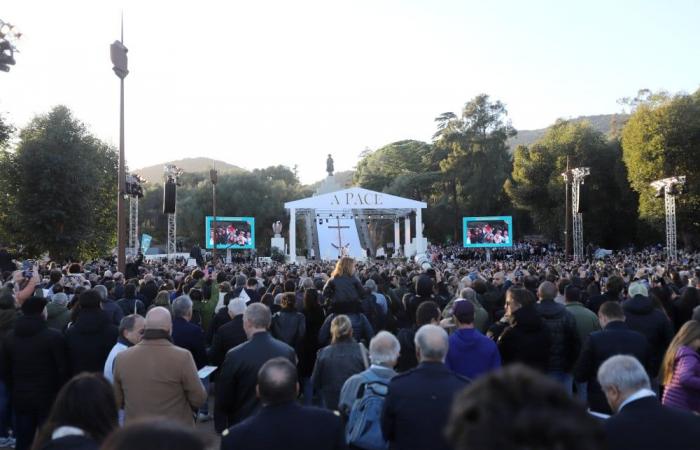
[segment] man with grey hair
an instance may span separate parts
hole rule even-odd
[[[109,297],[108,290],[106,286],[102,285],[98,285],[93,288],[101,297],[101,302],[100,307],[108,317],[111,323],[118,327],[124,315],[122,310],[117,304],[114,300]]]
[[[700,441],[700,417],[683,411],[662,406],[651,389],[649,377],[641,363],[632,356],[616,355],[606,360],[598,370],[598,380],[615,415],[605,421],[605,428],[609,450],[656,449],[686,449],[697,448]]]
[[[243,315],[243,328],[247,336],[248,341],[234,348],[227,353],[217,378],[216,389],[215,427],[218,433],[240,422],[256,412],[261,405],[256,395],[257,375],[259,370],[265,362],[276,357],[285,357],[296,365],[297,359],[294,349],[283,342],[273,338],[268,331],[271,323],[271,313],[269,308],[261,303],[253,303],[245,308]]]
[[[227,312],[231,320],[217,329],[212,340],[212,345],[209,350],[209,358],[213,365],[219,366],[223,363],[226,353],[231,349],[245,342],[247,338],[243,325],[243,314],[246,308],[246,299],[237,297],[230,300],[227,308]]]
[[[400,351],[400,344],[396,337],[392,334],[386,331],[381,331],[371,339],[369,349],[369,355],[371,364],[369,368],[362,372],[352,376],[345,381],[341,390],[339,400],[339,410],[345,417],[349,417],[353,406],[360,400],[367,390],[369,383],[376,383],[384,387],[383,395],[386,395],[386,389],[390,380],[396,375],[394,368],[397,362]]]
[[[111,350],[105,363],[103,374],[108,381],[113,382],[113,367],[116,356],[122,351],[137,344],[141,341],[143,335],[145,323],[145,319],[141,316],[137,314],[131,314],[123,318],[120,323],[119,329],[119,335],[116,343]]]
[[[372,279],[368,279],[365,283],[364,287],[369,290],[371,295],[374,296],[375,302],[377,306],[381,311],[382,315],[386,316],[388,313],[388,305],[386,297],[382,293],[378,292],[378,288],[376,282]]]
[[[193,302],[188,296],[184,295],[175,299],[172,304],[173,323],[172,330],[172,339],[174,344],[179,347],[189,350],[192,355],[198,370],[207,365],[207,358],[204,332],[200,326],[191,322],[193,314]]]
[[[46,305],[47,313],[47,326],[62,332],[70,321],[71,315],[71,311],[67,308],[68,298],[66,294],[62,292],[58,292],[51,296],[51,301]]]
[[[416,368],[396,376],[391,380],[382,415],[382,431],[385,439],[390,442],[392,449],[408,449],[429,448],[433,450],[450,449],[445,439],[443,431],[447,422],[453,397],[469,383],[468,379],[449,370],[444,363],[448,348],[448,335],[441,327],[433,325],[425,325],[417,331],[415,338],[416,351],[419,364]]]
[[[541,283],[537,291],[539,301],[536,308],[546,327],[549,332],[551,344],[546,372],[549,376],[562,383],[568,393],[573,393],[573,378],[572,373],[574,365],[579,355],[581,345],[574,316],[566,310],[565,306],[554,301],[558,291],[554,283],[547,281]]]
[[[647,338],[650,348],[649,373],[658,374],[663,357],[674,335],[672,324],[662,309],[657,309],[649,297],[646,285],[641,282],[632,282],[628,289],[629,299],[622,303],[626,325],[632,330],[641,333]],[[651,381],[658,386],[655,380]]]

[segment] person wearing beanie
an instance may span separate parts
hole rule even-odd
[[[26,299],[21,308],[22,315],[16,319],[15,327],[2,344],[4,359],[2,366],[2,379],[6,380],[11,387],[15,425],[16,448],[20,450],[30,449],[37,429],[47,417],[54,400],[60,388],[68,378],[68,364],[64,337],[59,331],[49,328],[46,323],[46,299],[34,296]]]
[[[80,295],[79,302],[80,309],[76,321],[66,330],[66,339],[70,364],[71,376],[84,371],[102,373],[107,357],[118,338],[118,328],[111,323],[108,317],[100,307],[101,303],[101,295],[94,289],[86,291]]]
[[[457,329],[449,338],[449,347],[445,361],[446,366],[457,373],[470,379],[474,379],[483,374],[501,367],[501,359],[496,343],[474,328],[475,307],[469,300],[458,300],[454,303],[452,312]]]
[[[52,294],[51,300],[47,305],[47,325],[51,328],[62,331],[66,328],[71,316],[71,311],[67,308],[68,298],[66,294],[62,292]]]

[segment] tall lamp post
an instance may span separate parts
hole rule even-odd
[[[656,191],[656,198],[664,197],[665,207],[667,261],[672,262],[677,261],[677,239],[676,216],[676,197],[682,194],[686,180],[686,176],[676,176],[655,181],[650,184]]]
[[[212,185],[213,216],[212,227],[214,234],[214,239],[212,251],[212,260],[215,265],[217,261],[217,257],[216,246],[217,245],[216,238],[216,225],[217,221],[216,198],[216,185],[218,181],[218,173],[216,169],[212,168],[210,171],[210,178]],[[209,239],[208,235],[206,239]]]
[[[125,270],[126,220],[124,202],[126,193],[125,184],[126,180],[125,173],[124,138],[124,79],[128,74],[128,61],[127,54],[128,50],[123,43],[123,21],[122,19],[121,34],[121,39],[113,42],[110,46],[110,53],[113,66],[113,70],[120,80],[120,127],[119,150],[118,187],[117,218],[118,225],[117,229],[118,239],[117,262],[118,270],[123,273]]]

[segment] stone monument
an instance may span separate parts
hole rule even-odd
[[[276,248],[281,253],[285,253],[285,239],[281,236],[282,230],[282,225],[281,221],[277,221],[272,224],[272,228],[274,235],[271,239],[271,246],[270,244],[271,249]]]

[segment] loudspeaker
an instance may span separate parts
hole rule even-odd
[[[176,209],[176,182],[165,182],[164,186],[163,209],[163,214],[174,214]]]

